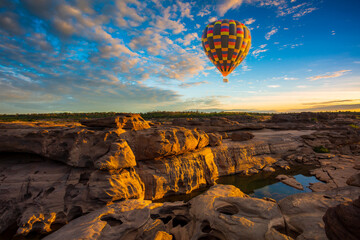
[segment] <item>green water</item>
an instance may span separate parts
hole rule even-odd
[[[274,172],[270,173],[266,173],[262,172],[251,176],[236,175],[232,175],[220,177],[217,181],[218,184],[233,185],[237,187],[242,191],[247,194],[251,196],[260,198],[267,197],[272,198],[278,201],[279,200],[287,196],[298,193],[310,192],[312,191],[308,188],[310,183],[320,182],[315,177],[310,175],[309,170],[313,168],[304,166],[298,167],[293,166],[290,170],[278,169]],[[169,196],[162,199],[157,200],[156,202],[161,202],[188,201],[192,198],[202,193],[209,188],[204,188],[194,191],[189,194]],[[275,178],[280,174],[291,175],[295,177],[295,179],[303,185],[304,190],[299,190],[284,184]]]

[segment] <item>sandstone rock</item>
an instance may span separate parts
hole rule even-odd
[[[172,235],[169,234],[163,231],[158,231],[155,236],[154,240],[171,240],[173,239]]]
[[[209,142],[210,146],[217,146],[222,144],[222,135],[221,135],[217,133],[208,133],[209,138]]]
[[[277,160],[264,154],[270,153],[269,146],[261,143],[254,143],[250,145],[241,145],[241,143],[226,142],[228,143],[223,143],[223,145],[212,148],[212,151],[214,156],[214,160],[218,168],[219,176],[221,176],[238,173],[242,172],[246,174],[248,170],[253,168],[259,170],[263,168],[267,165],[270,165],[276,162]]]
[[[275,169],[273,167],[267,166],[262,169],[262,170],[267,173],[274,172],[275,172]]]
[[[218,177],[218,170],[214,160],[213,154],[210,148],[205,148],[199,151],[171,157],[158,159],[159,160],[143,161],[139,162],[136,169],[145,185],[145,199],[158,199],[171,194],[189,193],[195,189],[201,188],[209,185],[213,185]]]
[[[118,133],[105,131],[96,131],[80,128],[35,128],[33,129],[23,128],[23,125],[17,125],[17,128],[0,130],[0,152],[19,152],[36,154],[48,158],[59,161],[71,166],[80,167],[90,167],[94,166],[94,162],[108,153],[110,147],[113,142],[119,139]]]
[[[223,140],[224,139],[228,139],[229,137],[227,133],[225,132],[221,132],[218,134],[221,134]]]
[[[106,154],[95,161],[95,167],[102,170],[114,170],[136,166],[136,164],[135,157],[131,149],[125,140],[122,139],[117,142],[112,143],[109,150]]]
[[[17,234],[24,235],[35,232],[42,233],[53,231],[52,225],[55,223],[61,225],[65,224],[72,219],[82,215],[82,214],[103,206],[112,201],[131,198],[143,198],[145,190],[142,181],[132,168],[107,172],[94,169],[76,168],[57,162],[43,159],[38,156],[29,156],[22,154],[9,154],[8,156],[0,155],[0,193],[1,205],[4,209],[0,208],[0,233],[13,225],[18,225],[19,229]]]
[[[360,187],[360,173],[358,173],[356,174],[351,176],[346,182],[348,185]]]
[[[234,141],[246,141],[251,139],[254,138],[254,135],[248,132],[235,132],[231,134],[231,139]]]
[[[151,209],[161,206],[163,204],[155,204],[150,201],[134,200],[128,200],[122,202],[113,204],[90,213],[74,220],[57,231],[44,238],[44,240],[71,239],[107,239],[111,240],[116,239],[137,239],[137,230],[142,228],[147,222],[151,222],[150,213]],[[153,237],[154,239],[155,235],[148,237]]]
[[[122,129],[141,130],[150,128],[149,124],[138,114],[119,114],[119,115],[112,117],[94,119],[84,120],[80,121],[82,125],[89,127],[106,128],[118,128]]]
[[[279,175],[275,178],[281,181],[283,183],[287,185],[295,188],[300,190],[304,190],[303,186],[297,181],[296,180],[294,177],[285,175]]]
[[[290,168],[289,163],[287,161],[281,160],[279,161],[278,161],[274,164],[277,166],[286,170],[289,170]]]
[[[204,194],[198,196],[190,201],[191,206],[190,211],[190,215],[198,221],[193,230],[192,239],[265,239],[267,235],[272,235],[272,231],[277,232],[277,230],[285,227],[281,213],[276,203],[254,198],[249,198],[239,190],[232,186],[216,185]]]
[[[352,202],[346,202],[330,208],[328,209],[323,217],[323,220],[325,224],[325,229],[327,237],[331,240],[338,240],[345,239],[354,240],[359,239],[360,233],[359,222],[360,224],[360,197]]]
[[[100,169],[109,169],[130,167],[135,165],[134,158],[131,152],[133,152],[137,161],[152,159],[165,156],[176,155],[203,148],[209,144],[209,138],[207,134],[202,131],[192,130],[180,128],[147,129],[140,131],[130,131],[126,132],[120,129],[114,130],[93,130],[81,128],[47,128],[23,129],[21,124],[16,128],[0,131],[0,152],[19,152],[32,153],[66,163],[68,165],[78,167],[96,167]]]
[[[347,182],[351,176],[355,175],[359,172],[353,167],[360,162],[360,158],[355,156],[343,155],[338,156],[333,156],[329,159],[323,158],[317,159],[318,163],[320,163],[321,167],[311,171],[311,174],[316,176],[317,179],[325,183],[316,183],[311,185],[310,188],[314,191],[323,191],[334,188],[347,186],[348,184]],[[353,184],[356,184],[353,178]]]
[[[184,128],[178,127],[176,128],[150,129],[141,131],[131,132],[127,132],[121,135],[122,138],[126,139],[128,143],[133,151],[137,161],[153,159],[166,156],[177,155],[181,154],[198,149],[203,148],[209,144],[209,138],[207,134],[202,131],[192,130]]]
[[[192,199],[189,203],[177,202],[173,203],[155,204],[150,201],[134,200],[129,200],[109,205],[72,221],[57,231],[49,235],[45,239],[130,239],[172,239],[222,239],[292,239],[287,233],[294,235],[299,239],[326,239],[322,218],[327,208],[356,198],[360,192],[359,188],[349,187],[326,192],[326,194],[308,193],[292,195],[280,201],[279,206],[276,202],[249,197],[233,186],[227,185],[217,185],[212,187],[206,192]],[[357,225],[347,224],[347,231],[352,228]]]
[[[296,235],[296,239],[327,239],[324,228],[324,224],[322,218],[329,207],[333,207],[341,203],[356,199],[360,193],[360,188],[356,187],[348,187],[334,189],[326,192],[316,193],[302,193],[289,196],[279,201],[281,212],[285,220],[288,231],[292,232]]]

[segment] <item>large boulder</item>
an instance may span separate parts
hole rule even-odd
[[[346,239],[351,240],[355,240],[359,239],[360,235],[360,230],[359,226],[360,220],[360,197],[352,202],[346,202],[330,208],[328,209],[323,217],[323,220],[325,224],[325,229],[327,237],[331,240],[341,240]]]
[[[246,141],[251,139],[255,137],[254,136],[252,133],[246,132],[235,132],[231,134],[231,139],[234,141]]]
[[[134,154],[137,161],[154,159],[156,158],[182,154],[191,151],[203,148],[209,144],[209,138],[207,134],[202,131],[196,129],[192,130],[180,127],[171,127],[173,128],[151,129],[141,131],[127,132],[121,135],[122,138],[126,139]]]
[[[346,182],[348,185],[360,187],[360,173],[355,173],[357,174],[352,175]]]
[[[209,142],[210,146],[218,146],[222,144],[222,140],[223,136],[221,134],[217,133],[208,133],[209,138]]]
[[[186,194],[192,192],[193,190],[208,186],[213,185],[218,177],[218,170],[214,160],[214,156],[210,148],[205,148],[195,152],[154,160],[144,161],[140,161],[136,169],[145,185],[145,198],[155,200],[169,195],[178,194]]]
[[[19,123],[17,126],[11,129],[1,129],[3,125],[0,125],[0,152],[18,152],[35,154],[58,161],[62,162],[68,165],[76,167],[93,167],[98,159],[109,157],[109,152],[111,147],[116,141],[123,145],[126,145],[119,136],[119,132],[115,131],[99,131],[91,130],[79,127],[70,128],[56,127],[39,127],[29,128]],[[121,155],[128,156],[128,153],[121,153],[123,150],[127,152],[129,151],[126,147],[115,149],[113,145],[111,152],[119,156]],[[96,166],[102,167],[102,164]]]
[[[95,161],[95,167],[102,170],[114,170],[136,166],[135,156],[132,151],[128,144],[125,140],[122,139],[117,142],[112,143],[109,150],[106,154]]]

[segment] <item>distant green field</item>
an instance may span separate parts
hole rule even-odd
[[[82,119],[89,119],[109,117],[114,116],[122,113],[118,112],[93,112],[91,113],[52,113],[30,114],[0,114],[0,121],[26,121],[49,120],[74,121],[78,121]],[[139,113],[144,119],[163,118],[197,118],[212,117],[216,116],[220,117],[231,116],[240,116],[259,117],[267,115],[272,115],[267,113],[258,113],[236,112],[213,112],[209,113],[205,112],[190,111],[186,112],[180,112],[158,111],[153,111],[155,112]]]
[[[0,121],[4,121],[8,122],[15,121],[35,121],[40,120],[63,121],[78,121],[82,119],[89,119],[109,117],[114,116],[122,112],[102,112],[80,113],[64,113],[52,113],[30,114],[0,114]],[[274,113],[265,113],[231,112],[210,112],[188,111],[182,111],[184,112],[176,111],[152,111],[154,112],[138,113],[145,119],[153,119],[155,118],[160,119],[183,118],[194,118],[221,117],[238,116],[254,118],[260,118],[264,116],[272,116]],[[336,113],[356,115],[360,119],[360,112],[338,112]]]

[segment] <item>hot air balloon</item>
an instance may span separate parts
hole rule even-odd
[[[209,23],[204,30],[202,36],[202,45],[204,50],[206,54],[210,60],[217,68],[221,72],[224,77],[224,82],[229,82],[225,77],[233,71],[244,59],[247,55],[251,46],[251,38],[249,29],[242,23],[235,20],[226,20],[219,20]]]

